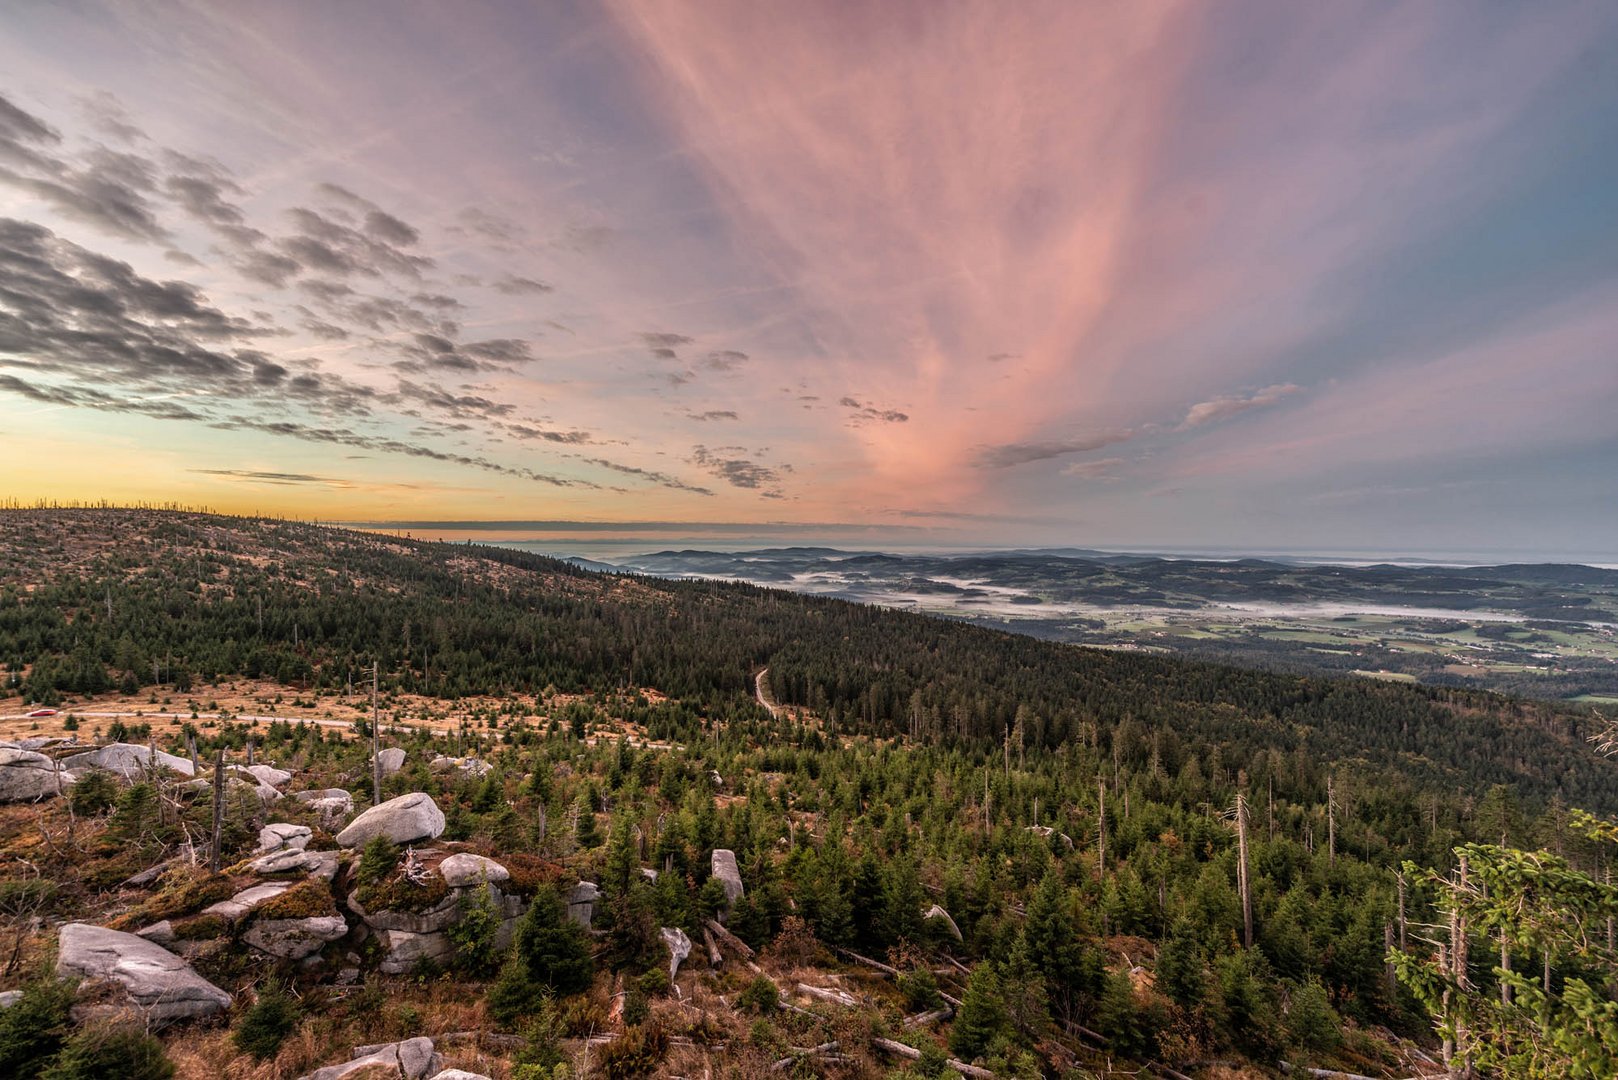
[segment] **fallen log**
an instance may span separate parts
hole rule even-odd
[[[919,1060],[922,1055],[921,1051],[890,1039],[875,1036],[872,1043],[879,1048],[896,1055],[912,1060]],[[995,1080],[995,1074],[988,1070],[951,1058],[946,1060],[946,1066],[973,1080]]]
[[[858,999],[844,991],[814,987],[800,982],[796,984],[796,992],[823,1001],[834,1003],[850,1008],[858,1008],[860,1004]]]
[[[721,966],[723,962],[723,957],[713,933],[704,927],[703,936],[709,958],[710,966],[716,968]]]
[[[1294,1066],[1284,1061],[1277,1062],[1284,1073],[1300,1072],[1308,1074],[1321,1080],[1375,1080],[1375,1078],[1338,1070]],[[1422,1076],[1408,1078],[1410,1080],[1425,1080]]]
[[[755,955],[755,951],[748,945],[715,920],[709,918],[704,925],[722,942],[736,951],[746,959],[751,960]]]
[[[858,962],[897,978],[901,973],[896,968],[864,956],[842,947],[834,947],[836,952]]]
[[[839,1044],[836,1040],[808,1048],[791,1048],[791,1054],[772,1063],[770,1071],[781,1071],[790,1067],[803,1057],[817,1057],[834,1052],[839,1048]]]
[[[954,1008],[944,1008],[916,1014],[904,1018],[901,1025],[907,1028],[915,1028],[928,1026],[941,1020],[948,1019],[954,1015]]]

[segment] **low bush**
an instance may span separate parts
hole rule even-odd
[[[278,983],[271,982],[261,989],[254,1003],[244,1013],[231,1038],[238,1049],[259,1061],[266,1061],[274,1057],[287,1037],[297,1028],[301,1018],[297,1004]]]

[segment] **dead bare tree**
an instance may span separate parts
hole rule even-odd
[[[210,871],[216,874],[220,871],[224,812],[225,771],[224,766],[224,749],[222,745],[217,749],[213,780],[212,831],[210,851]]]
[[[373,805],[379,805],[382,801],[381,796],[382,766],[380,760],[380,732],[378,698],[378,673],[377,662],[373,659],[372,684],[372,722],[371,726],[372,742]]]

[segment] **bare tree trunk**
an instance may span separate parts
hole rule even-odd
[[[1252,948],[1254,936],[1249,871],[1248,824],[1248,806],[1244,795],[1238,792],[1236,806],[1236,819],[1239,849],[1238,882],[1243,913],[1244,943],[1245,948]]]
[[[1460,910],[1458,894],[1453,903],[1450,920],[1450,954],[1452,962],[1452,973],[1456,986],[1464,993],[1468,988],[1468,959],[1467,922]],[[1461,1078],[1471,1074],[1470,1064],[1462,1048],[1465,1044],[1465,1028],[1458,1028],[1456,1032],[1456,1056],[1447,1062],[1452,1077]],[[1458,893],[1465,893],[1469,878],[1469,865],[1467,857],[1463,855],[1460,860],[1458,878]]]
[[[380,749],[380,733],[378,699],[378,673],[377,662],[373,659],[373,673],[372,698],[373,714],[372,719],[373,805],[379,805],[382,801],[381,794],[382,768],[379,755]]]
[[[1398,924],[1398,942],[1400,951],[1407,951],[1406,884],[1404,875],[1401,871],[1397,876]]]
[[[1098,796],[1099,800],[1098,815],[1098,877],[1100,881],[1104,882],[1106,870],[1106,857],[1105,784],[1104,780],[1098,780]]]
[[[1498,938],[1500,957],[1500,966],[1503,972],[1511,973],[1511,958],[1505,928],[1501,927]],[[1500,997],[1502,1005],[1511,1005],[1511,986],[1506,980],[1502,979],[1500,985]]]
[[[1335,817],[1336,807],[1335,798],[1334,777],[1328,776],[1327,808],[1328,824],[1328,861],[1330,866],[1335,866],[1335,850],[1336,824]]]
[[[1615,941],[1615,921],[1614,916],[1609,914],[1606,920],[1606,947],[1609,954],[1614,951]],[[1610,887],[1612,883],[1611,865],[1605,868],[1605,882]]]
[[[213,804],[212,835],[210,853],[210,872],[217,874],[220,870],[222,851],[222,836],[224,813],[224,796],[225,784],[224,761],[224,749],[222,745],[217,749],[213,787]]]

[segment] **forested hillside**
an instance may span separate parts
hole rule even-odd
[[[1592,717],[1478,694],[1287,676],[1065,646],[917,616],[741,586],[601,576],[512,550],[430,544],[283,522],[117,511],[0,513],[0,717],[49,704],[87,741],[113,733],[199,760],[281,765],[297,790],[373,802],[367,698],[375,659],[384,739],[409,755],[381,796],[427,794],[444,812],[426,867],[398,850],[356,846],[299,912],[429,910],[446,895],[430,874],[447,850],[501,861],[524,926],[508,944],[479,907],[461,907],[453,952],[406,964],[359,930],[295,965],[246,950],[257,915],[209,923],[201,907],[242,887],[256,830],[277,821],[309,826],[311,852],[333,848],[337,825],[295,798],[233,800],[220,835],[219,873],[187,859],[209,828],[206,802],[153,775],[120,789],[78,780],[68,797],[8,810],[0,824],[0,911],[18,944],[0,987],[26,986],[37,1011],[55,1008],[39,975],[63,922],[86,919],[132,930],[163,919],[185,932],[198,971],[234,996],[228,1020],[195,1040],[166,1032],[161,1049],[188,1075],[298,1076],[364,1042],[473,1033],[465,1062],[494,1077],[718,1075],[901,1075],[1086,1076],[1145,1067],[1159,1076],[1266,1076],[1282,1061],[1408,1077],[1439,1051],[1421,994],[1396,981],[1389,945],[1419,966],[1445,890],[1417,868],[1449,874],[1455,846],[1472,840],[1554,850],[1568,867],[1599,875],[1606,857],[1571,811],[1618,809],[1618,769],[1588,745]],[[1522,936],[1505,947],[1551,987],[1604,985],[1611,968],[1542,937]],[[601,886],[593,933],[576,937],[550,920],[576,880]],[[248,685],[291,699],[263,706],[307,721],[232,719],[207,705]],[[696,946],[670,985],[668,940],[676,929]],[[79,1052],[66,1026],[28,1070]],[[730,897],[715,868],[733,851],[746,892]],[[1484,942],[1470,988],[1494,993]],[[715,916],[742,945],[702,944]],[[276,1012],[278,1038],[246,1039]],[[128,881],[151,866],[165,867],[158,885]],[[140,710],[148,716],[110,722],[89,713]],[[0,1066],[15,1034],[0,1021]]]
[[[1579,713],[1459,691],[1281,675],[1056,644],[886,610],[740,585],[592,575],[556,560],[500,548],[422,543],[292,523],[111,511],[11,512],[0,517],[0,653],[9,689],[37,702],[158,682],[184,692],[223,676],[266,677],[304,690],[342,688],[379,662],[385,686],[434,697],[652,688],[720,719],[750,707],[750,672],[767,663],[780,701],[809,707],[830,730],[960,747],[997,746],[1018,730],[1024,746],[1103,748],[1118,769],[1177,772],[1195,759],[1229,784],[1238,768],[1263,777],[1282,768],[1297,779],[1333,760],[1359,760],[1460,791],[1505,782],[1535,801],[1557,797],[1597,809],[1618,805],[1610,774],[1583,744]]]

